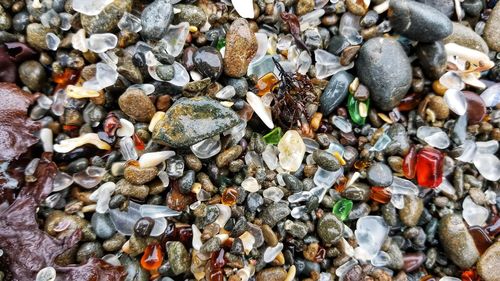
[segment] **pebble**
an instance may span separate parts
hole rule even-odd
[[[225,150],[218,155],[217,154],[216,161],[216,166],[220,168],[228,166],[230,162],[231,162],[239,157],[243,151],[243,149],[240,145],[237,145]]]
[[[315,1],[313,0],[298,0],[296,6],[296,12],[298,16],[301,16],[310,12],[314,10],[315,5]]]
[[[12,24],[12,20],[10,16],[1,5],[0,8],[0,30],[8,30],[11,28]]]
[[[207,21],[207,17],[203,9],[194,5],[176,4],[173,9],[178,9],[181,11],[175,14],[173,20],[175,24],[183,22],[188,22],[190,26],[195,26],[199,29],[203,27]]]
[[[414,196],[404,196],[404,206],[399,213],[401,221],[407,226],[416,226],[424,210],[424,206],[422,198]]]
[[[141,185],[149,182],[155,178],[158,173],[158,169],[155,167],[142,168],[137,166],[132,165],[128,165],[124,170],[124,178],[129,182],[136,185]]]
[[[390,1],[390,8],[389,19],[393,28],[393,31],[402,35],[410,39],[422,42],[433,42],[443,39],[451,34],[453,30],[452,24],[450,19],[439,11],[432,7],[418,2],[404,0],[400,1],[394,1]]]
[[[271,227],[273,227],[280,221],[285,218],[289,215],[291,211],[288,206],[288,202],[283,202],[279,201],[281,202],[274,202],[264,209],[261,214],[261,218],[263,222]]]
[[[478,273],[484,281],[496,281],[500,275],[500,242],[496,242],[487,249],[480,258],[477,264],[477,269]]]
[[[308,226],[304,223],[299,221],[295,221],[286,226],[285,227],[287,231],[291,236],[296,238],[299,239],[303,239],[307,234],[308,230]]]
[[[486,23],[485,29],[484,30],[483,37],[487,43],[490,49],[497,52],[500,52],[500,31],[498,28],[498,24],[500,21],[500,5],[495,5]]]
[[[97,15],[91,16],[80,14],[81,24],[85,30],[86,34],[90,35],[93,34],[110,32],[114,30],[125,12],[130,12],[132,8],[132,0],[115,0],[105,7],[103,11]]]
[[[127,240],[125,236],[119,233],[115,233],[112,237],[104,241],[102,245],[103,245],[103,249],[108,252],[114,252],[120,250]]]
[[[348,89],[350,84],[354,78],[352,75],[345,71],[340,71],[332,76],[329,81],[327,86],[321,95],[320,100],[321,112],[326,116],[331,114],[337,107],[343,103],[346,98],[348,94]]]
[[[319,219],[317,226],[317,230],[318,236],[322,239],[325,244],[332,244],[337,242],[342,236],[344,229],[344,225],[333,213],[328,213]]]
[[[367,41],[361,48],[356,63],[358,76],[361,82],[369,88],[371,97],[374,104],[382,110],[388,111],[398,105],[400,101],[406,94],[410,87],[412,79],[412,72],[409,60],[400,44],[396,40],[385,38],[374,38]],[[398,68],[398,72],[393,70]]]
[[[21,64],[18,69],[20,79],[30,90],[35,91],[40,91],[45,83],[47,82],[47,75],[45,70],[43,66],[38,61],[30,60]]]
[[[109,216],[109,214],[103,214],[96,212],[92,215],[91,222],[91,224],[94,231],[97,237],[101,239],[107,239],[112,237],[116,232],[115,226],[114,225]]]
[[[278,243],[279,242],[278,238],[276,234],[270,226],[266,224],[265,224],[261,226],[262,233],[265,241],[267,245],[271,247],[275,247]]]
[[[156,111],[155,106],[146,94],[142,90],[138,89],[129,89],[119,97],[118,102],[121,110],[130,117],[138,121],[143,122],[149,122],[152,118]]]
[[[169,261],[172,271],[174,275],[179,275],[186,272],[190,269],[191,261],[190,256],[184,245],[180,242],[176,241],[173,241],[167,244],[168,261]]]
[[[443,97],[439,96],[432,96],[429,101],[428,108],[432,110],[435,113],[436,119],[441,120],[447,119],[448,118],[450,114],[450,110],[448,106]]]
[[[221,241],[219,237],[213,237],[208,240],[201,246],[200,251],[202,253],[211,253],[219,250],[221,246]]]
[[[160,143],[167,144],[173,147],[183,147],[192,145],[200,141],[214,136],[233,127],[240,122],[237,114],[233,111],[223,106],[218,102],[209,98],[203,97],[189,99],[185,98],[180,99],[170,107],[163,118],[158,123],[153,131],[153,140]]]
[[[441,219],[439,225],[439,239],[448,257],[458,266],[463,269],[471,268],[476,262],[480,256],[475,244],[473,237],[469,233],[467,228],[463,221],[461,216],[456,214],[448,214]]]
[[[45,221],[44,230],[50,235],[55,237],[69,235],[75,231],[76,229],[80,229],[82,233],[82,241],[92,241],[96,239],[96,235],[93,230],[91,226],[90,222],[80,217],[73,215],[67,215],[61,211],[52,211],[47,217]],[[66,230],[62,231],[57,231],[55,230],[60,223],[65,223],[70,221],[70,226]]]
[[[47,33],[52,32],[53,32],[50,28],[46,27],[39,23],[30,23],[26,28],[26,40],[30,46],[36,49],[47,50],[48,50],[48,47],[46,41],[46,37]]]
[[[156,73],[158,76],[158,77],[164,81],[169,81],[173,79],[175,75],[175,70],[173,66],[174,65],[159,65],[156,69]]]
[[[223,60],[221,55],[219,51],[215,48],[209,46],[205,46],[196,50],[194,54],[193,53],[193,58],[194,64],[196,68],[204,77],[208,77],[214,80],[218,79],[221,74],[223,70]]]
[[[287,275],[287,272],[281,267],[270,267],[272,268],[267,268],[260,271],[256,274],[256,281],[284,281]]]
[[[451,16],[455,14],[455,4],[453,0],[418,0],[416,1],[432,7],[438,10],[445,15],[450,18]]]
[[[392,184],[393,179],[392,174],[390,167],[385,164],[378,162],[372,165],[371,165],[367,172],[367,178],[370,183],[374,186],[381,186],[386,187]]]
[[[322,168],[328,171],[335,171],[339,169],[340,165],[337,159],[330,153],[326,151],[320,150],[315,150],[312,155],[314,161]]]
[[[477,94],[473,92],[467,91],[463,91],[467,104],[467,120],[469,125],[479,124],[484,118],[486,115],[486,107],[484,102],[482,98]]]
[[[248,23],[245,19],[237,18],[231,25],[227,33],[226,38],[225,54],[223,62],[224,62],[224,73],[231,77],[238,78],[243,76],[246,74],[248,66],[250,62],[256,54],[258,47],[256,36],[251,30]]]
[[[169,0],[156,0],[147,6],[142,12],[141,16],[141,20],[142,26],[141,35],[147,39],[159,40],[165,35],[172,20],[173,16],[173,7]]]
[[[104,254],[104,252],[101,243],[97,242],[84,242],[79,248],[76,254],[76,261],[81,264],[85,263],[92,257],[101,258]]]
[[[122,179],[116,183],[116,187],[115,192],[117,194],[121,194],[125,196],[129,196],[135,198],[135,199],[144,200],[147,196],[149,193],[149,187],[145,185],[135,185],[130,183],[124,179]]]
[[[362,16],[366,14],[368,10],[368,6],[370,5],[370,1],[348,0],[345,1],[345,2],[347,10],[353,14],[358,16]]]
[[[366,184],[362,182],[356,182],[350,185],[351,186],[346,187],[344,191],[342,191],[341,195],[347,199],[355,201],[367,201],[370,197],[371,192],[370,187]]]
[[[419,43],[416,50],[416,53],[419,59],[420,64],[426,75],[431,79],[436,80],[440,78],[446,71],[447,57],[443,42],[441,41],[438,41],[430,43]]]
[[[457,22],[452,22],[453,30],[452,34],[447,37],[443,40],[445,44],[450,43],[455,43],[462,46],[480,51],[487,54],[489,50],[487,43],[483,39],[482,37],[469,27]]]
[[[146,237],[150,235],[153,228],[155,224],[155,222],[152,218],[148,217],[144,217],[138,220],[137,220],[134,226],[133,231],[134,229],[134,234],[140,237]]]
[[[189,170],[180,178],[178,182],[180,191],[184,194],[188,194],[191,192],[193,184],[194,184],[195,180],[195,172],[191,170]]]

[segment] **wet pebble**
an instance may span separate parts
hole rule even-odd
[[[122,179],[116,183],[116,186],[115,193],[125,195],[123,196],[128,196],[141,200],[143,200],[148,196],[149,192],[149,187],[145,185],[135,185],[130,183],[124,179]]]
[[[179,275],[186,272],[190,269],[191,261],[190,256],[184,245],[180,242],[176,241],[173,241],[167,244],[167,249],[168,259],[170,263],[171,269],[174,275]]]
[[[124,170],[124,178],[129,182],[136,185],[141,185],[149,182],[155,178],[159,170],[155,167],[142,168],[134,165],[128,165]]]
[[[417,48],[416,53],[419,59],[420,64],[423,69],[425,74],[430,78],[434,80],[438,79],[444,74],[446,69],[447,57],[446,52],[444,48],[444,42],[440,41],[429,43],[422,43],[418,44]]]
[[[258,47],[255,35],[250,29],[248,22],[244,19],[240,18],[232,22],[226,36],[226,41],[224,61],[224,71],[226,75],[237,78],[245,75],[249,64],[255,55]]]
[[[121,110],[126,114],[132,118],[138,121],[143,122],[147,122],[151,120],[156,111],[155,106],[146,94],[142,90],[138,89],[129,89],[119,97],[118,102]]]
[[[33,91],[40,91],[47,80],[47,76],[46,72],[44,68],[38,61],[31,60],[25,62],[20,65],[18,71],[19,73],[19,77],[24,84]]]
[[[477,264],[477,269],[478,273],[484,281],[493,281],[497,280],[500,275],[500,267],[499,269],[500,261],[500,242],[496,242],[487,249],[483,254],[479,260]]]
[[[30,23],[26,28],[26,39],[29,45],[36,49],[47,50],[48,50],[47,44],[46,41],[46,34],[53,31],[51,29],[46,27],[39,23]]]
[[[174,15],[174,23],[177,24],[183,22],[188,22],[192,26],[196,26],[199,30],[206,23],[207,17],[203,9],[194,5],[178,4],[173,7],[180,10],[180,12]]]
[[[327,86],[323,92],[320,98],[321,110],[324,115],[329,115],[344,101],[348,94],[348,90],[349,84],[353,81],[354,77],[346,71],[340,71],[332,76],[329,81]]]
[[[422,198],[414,196],[404,196],[404,207],[400,211],[400,218],[403,223],[407,226],[416,226],[424,210],[424,206]]]
[[[500,52],[500,31],[498,28],[498,24],[500,21],[500,5],[495,5],[486,23],[486,25],[484,31],[483,37],[487,43],[490,49],[496,51],[496,52]]]
[[[173,16],[173,7],[169,0],[156,0],[146,7],[143,11],[141,15],[141,20],[142,26],[141,35],[148,39],[161,39],[165,34],[172,20]]]
[[[146,237],[150,235],[153,228],[155,224],[155,222],[152,218],[148,217],[144,217],[138,220],[137,220],[134,226],[133,231],[134,229],[134,234],[140,237]]]
[[[378,162],[372,165],[371,165],[367,172],[367,178],[370,183],[374,186],[381,186],[386,187],[392,184],[393,179],[391,169],[385,164]]]
[[[338,241],[342,237],[343,229],[343,224],[333,213],[328,213],[318,220],[317,229],[318,236],[322,239],[324,243],[328,244],[332,244]]]
[[[76,261],[83,264],[84,263],[89,259],[92,257],[101,258],[104,254],[104,252],[102,246],[99,242],[84,242],[79,248],[76,254]]]
[[[115,0],[105,7],[103,11],[97,15],[93,16],[84,15],[80,14],[81,24],[87,34],[103,33],[110,32],[115,29],[119,21],[125,12],[130,12],[132,7],[132,0]]]
[[[482,37],[469,27],[457,22],[453,22],[453,33],[444,39],[444,43],[455,43],[459,45],[480,51],[484,53],[488,53],[489,49],[487,44]]]
[[[116,230],[114,225],[109,216],[109,214],[103,214],[95,212],[92,216],[91,220],[91,224],[94,231],[98,238],[102,239],[106,239],[110,238],[115,234]]]
[[[284,202],[274,202],[267,207],[262,211],[261,218],[263,222],[271,227],[273,227],[280,221],[285,218],[289,215],[291,211],[288,206],[288,203]]]
[[[219,51],[212,47],[208,46],[204,46],[196,50],[196,51],[193,55],[194,64],[196,68],[204,77],[208,77],[215,80],[218,79],[222,72],[223,68],[223,60],[221,55]]]
[[[335,171],[339,169],[340,165],[337,159],[330,153],[326,151],[320,150],[315,150],[312,155],[313,156],[313,160],[322,168],[328,171]]]

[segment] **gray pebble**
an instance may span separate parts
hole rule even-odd
[[[367,178],[371,185],[374,186],[379,186],[386,187],[392,184],[393,179],[392,172],[390,168],[390,167],[385,164],[378,162],[370,166],[367,172]]]

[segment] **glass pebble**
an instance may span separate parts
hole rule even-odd
[[[73,1],[72,4],[74,10],[82,14],[90,16],[94,16],[99,14],[106,6],[113,2],[113,0],[90,0],[88,1]]]
[[[127,31],[133,33],[137,33],[141,31],[142,29],[141,19],[127,12],[125,12],[118,23],[118,28],[123,31]]]
[[[333,125],[334,125],[340,130],[345,133],[348,133],[352,131],[352,124],[347,120],[343,117],[337,116],[333,116],[331,120],[332,120]]]
[[[72,176],[71,176],[66,173],[59,171],[56,175],[54,179],[52,192],[56,192],[61,191],[67,188],[72,185],[74,181]]]
[[[486,222],[488,218],[490,213],[488,209],[473,202],[473,201],[470,196],[467,196],[464,200],[462,204],[463,211],[462,212],[462,216],[469,226],[483,226]]]
[[[176,211],[162,205],[155,205],[145,204],[140,206],[140,213],[142,217],[150,217],[154,219],[158,218],[171,217],[177,216],[181,214],[181,212]]]
[[[46,42],[47,48],[54,51],[57,50],[61,41],[59,37],[53,33],[50,32],[46,34]]]
[[[383,133],[377,140],[373,147],[370,148],[369,151],[383,151],[389,144],[392,141],[389,136],[385,133]]]
[[[359,246],[366,255],[365,257],[370,260],[376,256],[380,250],[384,241],[388,237],[389,229],[383,218],[379,216],[366,216],[359,219],[356,224],[356,229],[354,233]]]
[[[122,137],[119,143],[120,145],[120,151],[125,161],[126,160],[136,160],[138,159],[138,155],[135,146],[134,142],[131,137]]]
[[[221,150],[221,144],[220,137],[221,136],[217,135],[213,137],[206,139],[195,144],[190,147],[192,152],[200,159],[207,159],[212,157],[218,154]]]
[[[247,177],[241,184],[242,188],[249,192],[256,192],[260,190],[261,188],[261,187],[257,180],[253,177]]]
[[[278,202],[283,198],[284,194],[284,193],[280,188],[276,187],[269,187],[263,191],[263,197],[272,201],[277,202]]]
[[[116,47],[118,40],[117,36],[111,33],[103,33],[99,34],[93,34],[87,39],[86,40],[88,49],[96,53],[102,53],[107,51]]]
[[[172,56],[177,57],[181,53],[188,35],[189,33],[189,23],[185,22],[182,22],[177,25],[170,25],[164,38],[160,41],[165,44],[167,52]]]
[[[490,181],[498,181],[500,178],[500,161],[496,155],[490,154],[477,154],[474,158],[473,162],[476,168],[482,176],[486,179]]]
[[[281,251],[283,249],[283,245],[282,243],[278,243],[276,246],[272,247],[267,247],[265,251],[264,250],[263,258],[264,262],[269,263],[273,261]]]
[[[450,140],[447,134],[439,128],[435,127],[425,126],[420,126],[417,130],[417,137],[422,140],[426,142],[428,144],[436,148],[443,149],[447,148],[450,144]]]
[[[460,115],[464,115],[467,111],[467,103],[466,99],[464,95],[460,90],[453,89],[449,89],[445,92],[444,97],[444,99],[450,110],[452,110],[455,114]]]

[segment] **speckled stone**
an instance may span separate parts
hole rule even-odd
[[[367,173],[367,177],[369,182],[374,186],[381,186],[386,187],[392,184],[393,178],[391,170],[388,165],[378,162],[370,166]]]
[[[138,121],[145,122],[149,122],[155,113],[156,109],[154,105],[147,95],[143,91],[139,89],[132,89],[127,91],[119,97],[118,102],[121,110],[126,114],[132,118]]]
[[[31,60],[25,62],[20,65],[18,69],[19,77],[25,86],[26,85],[31,91],[40,91],[43,86],[47,81],[47,77],[46,72],[44,68],[38,61]]]
[[[224,61],[224,71],[226,75],[237,78],[245,75],[249,64],[255,55],[258,47],[257,40],[254,33],[251,30],[248,23],[245,19],[239,18],[232,23],[226,36],[226,41]]]
[[[477,270],[479,274],[484,281],[497,281],[500,275],[500,242],[496,242],[487,249],[483,254],[479,260],[477,264]]]
[[[190,256],[184,245],[180,242],[177,241],[173,241],[169,243],[168,242],[167,247],[168,259],[170,263],[171,269],[175,276],[186,272],[190,269],[191,261]]]
[[[470,28],[460,23],[452,22],[453,30],[452,34],[447,37],[443,40],[445,44],[450,43],[454,43],[473,49],[480,51],[487,54],[489,50],[487,43],[483,39],[483,38]]]
[[[332,244],[338,241],[342,237],[343,231],[343,223],[332,213],[326,213],[323,217],[319,219],[317,226],[317,232],[320,238],[322,239],[324,243],[328,244]]]
[[[117,29],[117,25],[119,21],[125,12],[130,12],[132,7],[132,0],[116,0],[112,2],[112,3],[105,7],[103,11],[97,15],[93,16],[84,15],[80,15],[82,27],[84,28],[87,34],[103,33],[110,32]]]
[[[159,121],[153,132],[153,140],[157,142],[167,144],[174,147],[183,147],[191,145],[220,133],[236,125],[239,121],[239,117],[235,112],[228,108],[223,106],[218,102],[206,97],[201,97],[189,99],[185,98],[180,99],[168,109],[163,119]]]
[[[39,23],[30,23],[26,28],[26,39],[28,43],[28,44],[36,49],[48,50],[47,44],[46,41],[46,34],[53,31],[50,28],[46,27]]]
[[[124,178],[129,182],[136,185],[141,185],[146,183],[149,182],[155,178],[159,170],[155,167],[143,168],[136,166],[132,165],[128,165],[124,170]]]
[[[403,208],[399,211],[401,221],[407,226],[416,226],[424,210],[424,206],[422,198],[414,196],[404,196],[404,201],[405,203]]]
[[[320,98],[320,102],[321,112],[326,116],[330,115],[339,105],[343,103],[348,94],[349,84],[353,81],[354,77],[349,73],[345,71],[340,71],[332,76],[329,81]]]
[[[142,25],[141,35],[147,39],[153,39],[157,40],[162,38],[165,34],[173,18],[173,7],[169,0],[155,0],[144,9],[141,15],[141,19]]]
[[[269,205],[262,213],[261,218],[263,222],[271,227],[273,227],[280,221],[285,218],[289,215],[291,211],[288,206],[288,204],[289,203],[280,201],[281,202],[276,202]]]
[[[183,22],[188,22],[191,26],[195,26],[199,29],[205,25],[207,18],[203,9],[194,5],[178,4],[173,7],[180,10],[180,12],[175,14],[173,22],[176,24]]]
[[[500,5],[496,4],[488,19],[484,30],[483,37],[487,43],[490,49],[496,51],[496,52],[500,52],[500,30],[498,26],[500,22]]]
[[[128,182],[124,179],[122,179],[116,183],[116,187],[115,192],[117,194],[121,194],[125,196],[129,196],[137,199],[144,200],[147,196],[149,192],[149,187],[145,185],[134,185]]]
[[[281,267],[270,267],[272,268],[267,268],[260,271],[256,274],[256,281],[284,281],[287,275],[287,272]]]

